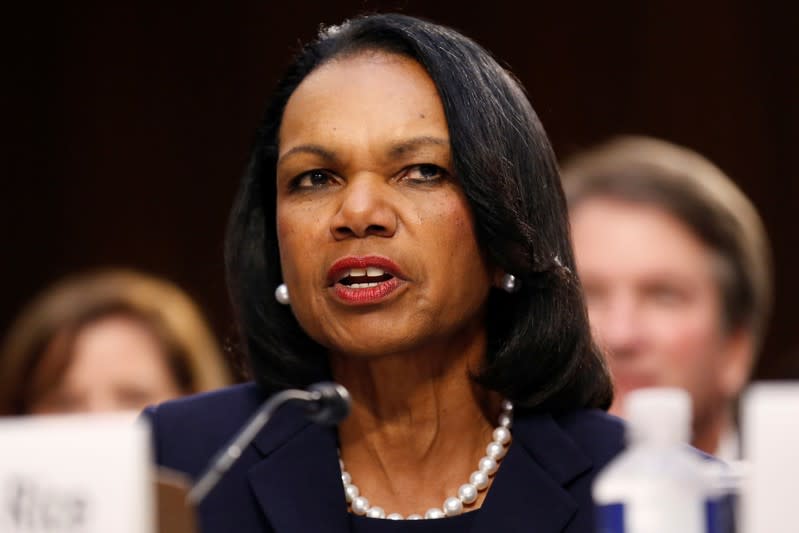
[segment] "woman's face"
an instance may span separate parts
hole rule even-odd
[[[119,411],[139,411],[148,405],[179,396],[182,392],[176,383],[166,362],[166,355],[160,342],[146,325],[130,317],[122,315],[113,315],[85,325],[75,337],[70,360],[63,374],[32,401],[28,411],[32,414],[82,413],[93,413]],[[59,363],[56,354],[45,354],[41,366],[34,379],[49,380]]]
[[[279,158],[277,166],[277,225],[283,277],[290,293],[292,310],[307,334],[332,351],[353,355],[377,355],[401,353],[452,340],[465,328],[482,328],[482,313],[493,275],[476,242],[470,209],[453,171],[447,123],[435,85],[422,67],[410,58],[378,52],[368,52],[333,60],[315,70],[300,84],[287,103],[279,135]]]

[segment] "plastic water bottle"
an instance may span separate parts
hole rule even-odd
[[[691,427],[691,399],[684,390],[669,388],[652,388],[634,391],[627,396],[625,409],[628,425],[627,436],[628,448],[611,462],[598,476],[593,487],[598,533],[718,533],[715,526],[716,514],[712,500],[717,491],[708,476],[707,464],[697,451],[688,446]]]

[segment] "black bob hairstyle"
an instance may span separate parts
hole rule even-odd
[[[447,118],[455,173],[473,212],[478,243],[492,262],[521,280],[521,290],[512,294],[492,289],[487,304],[488,351],[483,369],[474,379],[514,401],[520,409],[555,412],[581,407],[609,407],[613,389],[603,357],[591,339],[581,287],[576,276],[569,236],[567,211],[554,154],[545,133],[520,84],[479,45],[454,30],[408,16],[393,14],[363,16],[322,31],[318,39],[303,48],[279,83],[256,136],[254,148],[231,215],[226,245],[226,264],[229,287],[254,378],[268,393],[287,387],[302,387],[329,374],[325,349],[304,333],[290,309],[275,302],[274,289],[282,282],[276,228],[276,168],[280,122],[289,97],[307,75],[329,60],[365,52],[379,51],[406,56],[422,64],[437,87]]]

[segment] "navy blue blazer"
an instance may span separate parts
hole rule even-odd
[[[279,410],[227,474],[199,506],[199,517],[203,533],[317,532],[346,533],[350,526],[337,457],[337,435],[335,429],[309,423],[296,408],[287,406]],[[513,427],[513,441],[472,527],[472,532],[590,533],[594,531],[591,484],[598,471],[623,448],[623,426],[620,420],[597,410],[581,410],[557,417],[546,415],[516,416]],[[186,473],[194,479],[203,473],[211,459],[241,427],[266,398],[255,384],[243,384],[208,393],[172,401],[145,410],[145,417],[151,421],[157,464]]]

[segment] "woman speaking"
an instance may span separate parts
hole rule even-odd
[[[229,283],[256,382],[165,404],[146,412],[153,426],[158,463],[198,477],[218,451],[271,393],[325,379],[343,383],[353,398],[352,414],[335,429],[310,424],[296,408],[279,411],[200,506],[202,532],[433,532],[464,531],[587,532],[593,530],[590,486],[595,473],[622,448],[622,424],[602,412],[611,402],[611,383],[600,353],[592,342],[569,241],[565,206],[552,148],[519,83],[473,41],[445,27],[402,15],[374,15],[329,28],[299,54],[277,88],[259,132],[230,222],[227,255]]]

